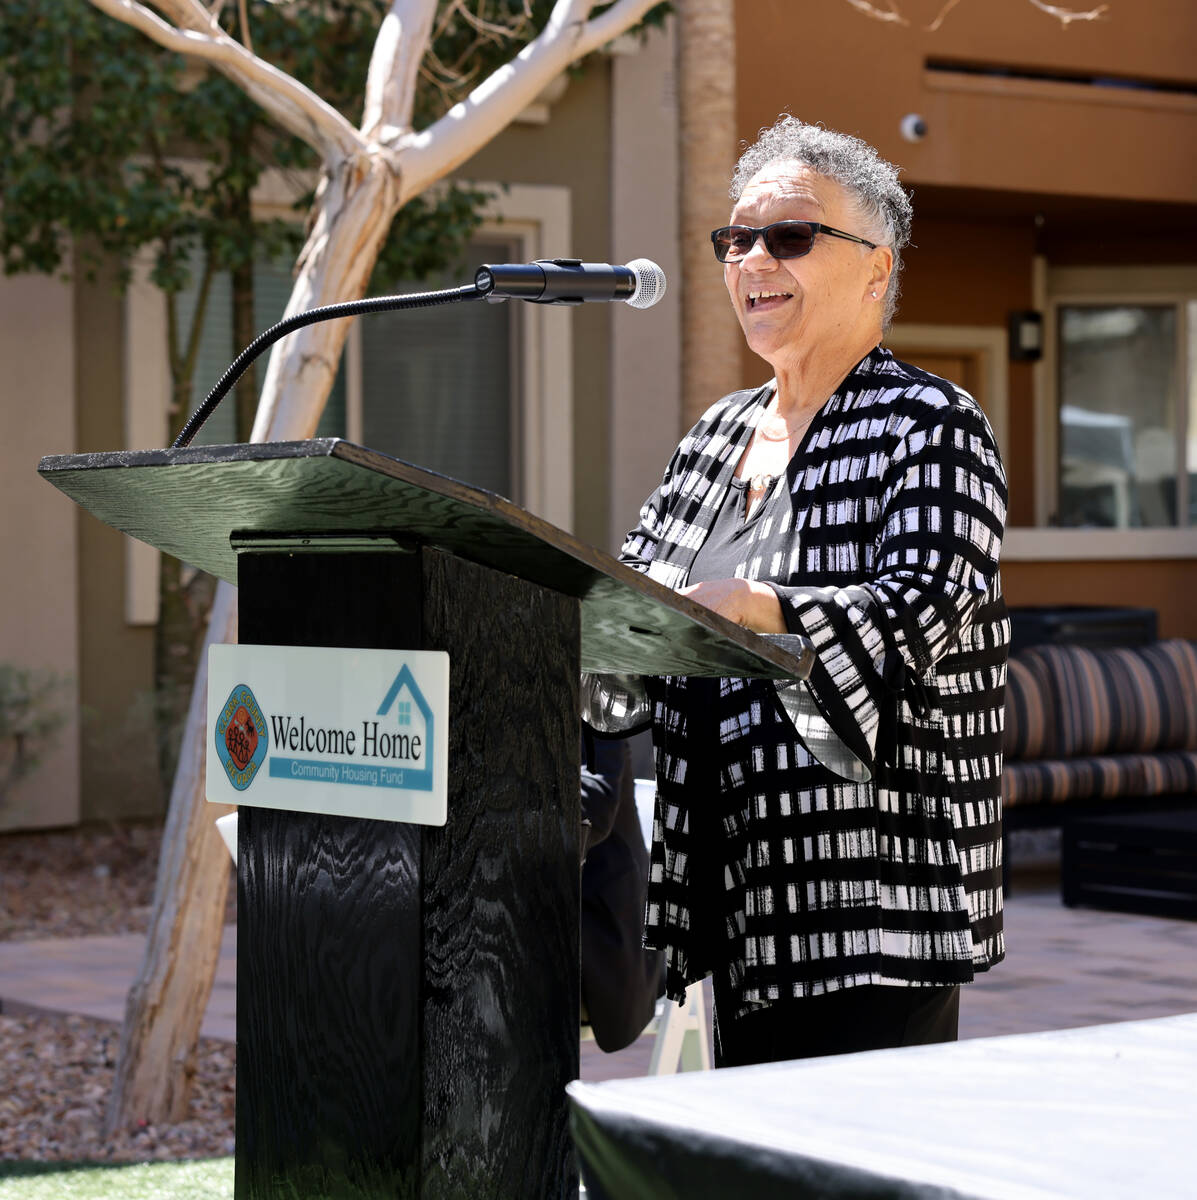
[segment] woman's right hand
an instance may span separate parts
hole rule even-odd
[[[784,634],[787,630],[778,596],[768,584],[759,581],[742,579],[724,579],[703,582],[678,589],[678,594],[686,596],[729,620],[756,632]]]

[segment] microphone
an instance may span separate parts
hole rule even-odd
[[[646,259],[636,259],[624,266],[583,262],[577,259],[557,258],[536,261],[530,264],[484,264],[475,273],[475,287],[489,301],[495,302],[513,298],[544,304],[569,304],[621,300],[636,308],[648,308],[662,299],[666,289],[666,276],[658,264]]]

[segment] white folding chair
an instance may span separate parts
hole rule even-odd
[[[238,813],[234,811],[216,819],[215,824],[232,858],[235,867],[237,863],[238,827]]]
[[[708,1070],[712,1068],[711,1052],[702,983],[698,982],[687,988],[684,1004],[680,1005],[666,999],[658,1001],[658,1011],[655,1021],[655,1040],[649,1067],[649,1075],[660,1075],[697,1070]]]

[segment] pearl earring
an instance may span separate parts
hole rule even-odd
[[[871,292],[871,296],[874,300],[875,299],[877,298],[877,294],[875,291]]]

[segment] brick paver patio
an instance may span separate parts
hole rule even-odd
[[[1016,892],[1007,902],[1007,960],[964,991],[961,1006],[961,1037],[980,1037],[1106,1023],[1197,1011],[1197,922],[1062,907],[1052,874],[1015,878]],[[143,942],[136,936],[0,943],[0,1007],[7,1012],[34,1009],[79,1013],[120,1022],[123,1016],[126,994],[139,965]],[[235,929],[225,930],[217,978],[202,1030],[207,1037],[235,1038]],[[644,1036],[625,1051],[607,1056],[590,1041],[582,1045],[582,1077],[593,1081],[646,1073],[653,1041]]]

